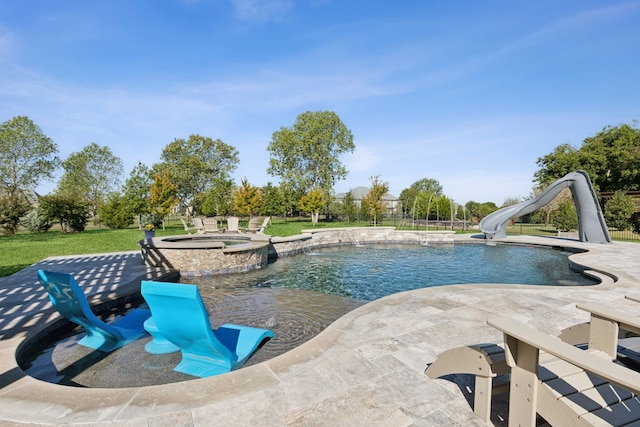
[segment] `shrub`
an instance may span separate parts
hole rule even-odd
[[[21,225],[31,232],[45,232],[49,230],[53,225],[53,221],[45,215],[41,214],[38,209],[33,209],[23,217],[20,220]]]
[[[561,202],[553,217],[553,223],[557,230],[562,231],[567,231],[576,230],[578,227],[578,219],[576,210],[573,201],[569,199]]]
[[[145,214],[141,216],[140,220],[140,224],[144,226],[148,224],[153,224],[154,228],[159,228],[162,226],[164,218],[162,215],[156,214]]]
[[[129,205],[123,197],[116,193],[109,196],[106,202],[99,206],[99,213],[101,222],[107,226],[114,229],[122,229],[126,228],[133,223],[133,211],[129,206]]]
[[[41,197],[41,204],[40,208],[42,213],[52,221],[58,222],[61,227],[61,231],[64,233],[71,231],[83,231],[90,215],[90,207],[88,203],[71,194],[55,194]]]
[[[0,196],[0,226],[3,230],[4,234],[12,235],[16,233],[20,224],[20,218],[27,214],[31,208],[30,204],[26,200],[25,198],[19,195],[12,195],[10,196]]]
[[[632,197],[626,195],[624,191],[616,191],[610,200],[606,203],[604,215],[608,226],[616,229],[620,231],[628,230],[632,228],[631,217],[634,213],[636,209],[635,204]]]

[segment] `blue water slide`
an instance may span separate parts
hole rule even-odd
[[[579,238],[582,242],[605,243],[611,243],[611,239],[598,201],[595,192],[588,175],[585,171],[578,170],[570,173],[552,183],[541,193],[537,196],[517,204],[500,209],[482,219],[479,226],[486,239],[506,238],[506,229],[511,220],[528,214],[548,204],[565,188],[570,188],[578,216]]]

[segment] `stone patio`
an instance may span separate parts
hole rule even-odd
[[[640,315],[640,306],[623,298],[625,294],[640,293],[640,245],[631,243],[591,244],[568,239],[517,236],[503,241],[585,249],[589,252],[571,255],[571,261],[586,268],[604,281],[600,285],[587,287],[563,287],[485,284],[444,286],[395,294],[369,303],[345,315],[312,340],[289,352],[268,361],[219,376],[165,385],[122,389],[83,389],[45,383],[24,375],[15,362],[15,351],[25,337],[57,317],[46,295],[37,283],[35,270],[42,267],[72,272],[95,303],[136,291],[140,279],[160,279],[169,272],[143,266],[138,252],[51,258],[0,281],[0,425],[99,425],[106,426],[169,425],[336,426],[419,426],[484,425],[474,416],[465,387],[443,379],[431,380],[422,373],[439,352],[460,345],[482,342],[502,342],[502,336],[486,324],[487,318],[506,314],[551,334],[557,334],[562,328],[587,320],[588,316],[574,307],[576,302],[598,301]],[[495,425],[506,425],[506,406],[497,401],[491,417]],[[456,241],[474,238],[470,236],[455,236]]]

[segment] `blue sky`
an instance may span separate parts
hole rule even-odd
[[[116,0],[91,1],[5,0],[0,5],[0,123],[18,115],[27,115],[58,145],[62,159],[92,142],[107,146],[124,161],[126,176],[139,161],[152,166],[167,143],[194,133],[218,139],[239,149],[240,164],[233,176],[238,183],[244,177],[258,187],[278,179],[268,175],[268,145],[275,130],[291,126],[300,112],[326,110],[335,111],[353,133],[356,151],[342,159],[350,174],[334,188],[339,192],[370,184],[370,177],[379,175],[396,195],[420,178],[438,179],[446,194],[459,203],[492,201],[499,205],[506,199],[530,196],[537,159],[565,142],[578,147],[606,126],[632,122],[640,117],[640,1],[546,0],[537,1],[335,0]],[[53,190],[54,182],[39,187],[43,193]]]

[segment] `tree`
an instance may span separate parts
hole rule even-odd
[[[342,214],[345,216],[348,223],[357,216],[357,206],[352,191],[348,191],[345,195],[342,202]]]
[[[437,196],[442,195],[443,188],[437,180],[428,178],[424,178],[414,182],[409,188],[403,189],[399,197],[403,207],[405,207],[412,216],[422,218],[428,216],[428,210],[430,210],[431,201]]]
[[[469,213],[469,218],[474,218],[478,221],[482,220],[486,216],[495,211],[499,208],[492,202],[479,203],[474,201],[468,201],[465,205]]]
[[[553,219],[553,223],[557,230],[562,231],[567,231],[574,230],[578,228],[578,221],[577,212],[573,200],[563,200],[559,205],[558,209],[554,212]]]
[[[177,189],[177,196],[184,205],[192,204],[196,213],[195,196],[213,186],[217,179],[226,180],[236,168],[239,161],[237,150],[232,146],[226,144],[220,140],[198,135],[190,135],[188,139],[176,139],[165,147],[161,154],[162,164],[157,167],[161,169],[167,168],[171,173],[171,178]]]
[[[162,216],[163,218],[168,215],[178,202],[178,186],[172,181],[172,173],[168,168],[155,174],[154,179],[150,187],[150,194],[149,201],[152,214]]]
[[[133,223],[133,217],[134,215],[132,206],[127,202],[126,198],[117,193],[112,193],[103,204],[102,203],[99,209],[99,214],[103,223],[109,227],[115,229],[122,229],[126,228]]]
[[[31,232],[35,233],[46,232],[52,227],[53,221],[49,218],[42,214],[39,209],[31,209],[24,217],[20,218],[20,225],[24,227]]]
[[[285,200],[285,195],[280,186],[275,186],[269,181],[261,190],[263,202],[260,208],[260,214],[269,216],[286,214],[287,210],[287,206]]]
[[[322,190],[327,196],[331,193],[336,181],[344,179],[348,172],[338,157],[342,154],[352,152],[355,148],[351,131],[344,125],[336,113],[329,111],[320,111],[312,112],[308,111],[299,115],[291,128],[282,127],[272,135],[272,139],[267,148],[270,154],[269,166],[267,172],[273,176],[279,176],[284,189],[298,195],[296,199],[312,190]]]
[[[17,116],[12,119],[0,124],[0,192],[10,196],[29,190],[33,190],[42,180],[51,180],[59,160],[57,156],[58,150],[57,145],[49,138],[42,133],[41,129],[26,116]]]
[[[640,190],[640,129],[634,126],[638,123],[634,121],[633,125],[624,124],[617,126],[608,126],[594,136],[585,139],[582,146],[578,149],[566,144],[556,147],[553,152],[538,159],[537,163],[540,168],[533,176],[540,185],[545,186],[558,179],[570,172],[580,169],[587,172],[596,190],[603,192],[627,191]]]
[[[40,209],[43,215],[54,221],[59,222],[62,234],[71,231],[82,231],[84,230],[90,214],[90,205],[82,198],[72,194],[54,194],[43,196],[40,201]]]
[[[363,197],[363,201],[365,201],[368,208],[369,214],[373,220],[374,226],[376,226],[378,220],[382,221],[383,215],[387,206],[386,205],[382,198],[388,193],[389,187],[388,183],[384,182],[381,182],[379,176],[370,177],[372,187],[370,191]]]
[[[61,163],[65,171],[58,184],[57,192],[63,194],[73,194],[88,200],[93,215],[96,215],[102,201],[112,192],[117,190],[123,173],[123,167],[121,159],[113,154],[110,148],[106,146],[100,146],[94,141],[80,151],[72,154]]]
[[[0,228],[2,228],[4,234],[11,235],[15,234],[18,230],[21,218],[28,213],[31,207],[23,195],[19,193],[15,194],[9,195],[0,195]]]
[[[224,215],[228,214],[233,209],[233,182],[231,179],[221,178],[216,178],[214,181],[213,186],[203,193],[200,193],[196,198],[196,204],[202,214],[207,216]]]
[[[311,214],[312,224],[314,226],[318,223],[319,213],[327,204],[325,194],[322,190],[318,189],[313,189],[308,193],[300,198],[299,206],[300,204],[300,209]]]
[[[259,188],[250,184],[245,177],[241,182],[241,186],[234,192],[234,209],[238,214],[248,216],[257,213],[261,203],[262,199]]]
[[[628,230],[632,228],[632,224],[631,219],[636,210],[635,204],[632,197],[626,195],[624,191],[619,191],[615,192],[610,200],[606,204],[604,214],[607,225],[620,231]]]
[[[132,213],[139,216],[150,213],[150,206],[149,201],[150,193],[150,189],[153,179],[150,169],[145,165],[139,162],[132,170],[129,177],[125,182],[123,189],[124,192],[123,197],[124,201]]]

